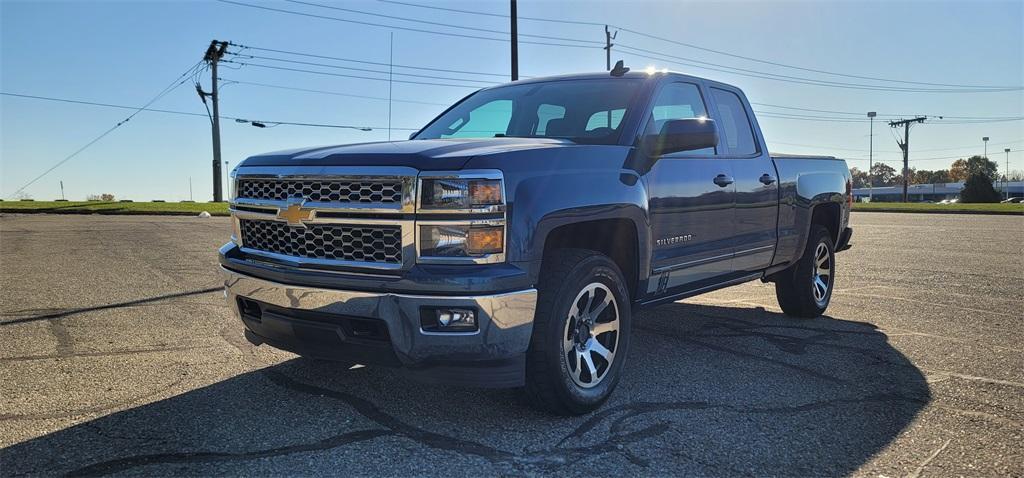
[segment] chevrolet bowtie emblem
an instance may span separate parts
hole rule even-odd
[[[302,203],[294,202],[289,204],[287,208],[279,209],[277,216],[277,218],[287,221],[287,224],[293,226],[305,226],[304,221],[307,221],[313,218],[315,209],[302,207]]]

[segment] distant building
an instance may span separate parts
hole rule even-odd
[[[908,186],[908,200],[918,202],[927,200],[934,201],[958,198],[964,185],[963,181],[954,183],[924,184],[913,184]],[[875,202],[887,202],[900,201],[902,197],[902,185],[873,188],[873,192],[868,188],[859,188],[852,191],[857,201],[866,201],[870,194]],[[1024,196],[1024,181],[1014,181],[1006,184],[1010,197],[1019,197]],[[1004,185],[1001,181],[997,181],[992,184],[1005,197]]]

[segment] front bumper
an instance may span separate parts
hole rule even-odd
[[[521,386],[524,378],[525,356],[530,340],[537,297],[536,289],[489,295],[439,296],[339,290],[283,284],[239,273],[222,267],[228,305],[246,326],[248,338],[255,343],[264,343],[303,355],[373,364],[396,365],[416,371],[426,379],[450,383],[504,387]],[[423,307],[449,307],[472,308],[477,311],[478,331],[466,333],[431,333],[420,330],[420,314]],[[374,332],[378,327],[383,333]]]

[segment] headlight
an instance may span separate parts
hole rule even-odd
[[[501,205],[503,201],[501,181],[496,179],[454,179],[439,178],[435,179],[423,179],[422,186],[421,209],[470,209]]]
[[[237,165],[236,168],[229,172],[229,181],[228,179],[229,195],[230,201],[237,199],[238,189],[238,181],[236,171],[237,173]]]
[[[504,249],[504,226],[460,224],[456,225],[425,225],[420,227],[420,254],[424,257],[441,257],[445,258],[466,257],[477,257],[502,253]]]

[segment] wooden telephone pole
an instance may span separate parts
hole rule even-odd
[[[908,202],[909,165],[909,133],[910,125],[914,123],[922,123],[928,118],[924,117],[918,117],[905,120],[892,121],[888,124],[895,129],[900,126],[904,126],[904,139],[901,143],[898,139],[897,142],[903,153],[903,183],[902,202]]]
[[[518,81],[518,44],[517,21],[517,0],[511,0],[510,9],[510,25],[511,47],[511,81]]]
[[[605,36],[606,44],[603,48],[606,52],[606,71],[611,71],[611,50],[614,45],[612,42],[617,36],[618,30],[614,34],[609,30],[609,26],[605,24]]]

